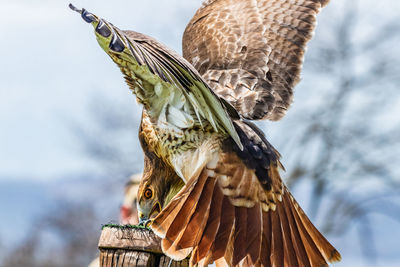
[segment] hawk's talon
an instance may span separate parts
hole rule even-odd
[[[147,228],[151,228],[150,227],[153,221],[154,220],[150,219],[146,221],[144,226]]]

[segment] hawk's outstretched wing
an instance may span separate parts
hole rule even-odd
[[[236,107],[241,115],[246,118],[252,120],[264,119],[277,120],[284,116],[292,101],[293,95],[293,88],[299,80],[306,44],[311,38],[316,25],[316,15],[330,0],[249,0],[245,1],[229,0],[206,0],[187,26],[183,38],[183,55],[200,73],[217,94],[223,97]]]
[[[95,28],[95,33],[98,43],[102,48],[120,68],[125,77],[126,81],[139,101],[144,105],[145,109],[150,108],[152,113],[158,117],[173,115],[176,111],[166,110],[166,106],[177,106],[180,110],[187,109],[186,113],[195,112],[195,116],[189,119],[183,114],[178,114],[179,126],[186,128],[193,125],[193,120],[197,120],[201,125],[203,120],[209,122],[216,132],[226,132],[237,142],[240,147],[242,146],[232,124],[232,116],[238,116],[236,110],[227,102],[216,95],[193,66],[182,57],[151,37],[134,31],[122,31],[109,22],[100,18],[84,9],[80,10],[70,4],[71,9],[81,14],[81,17]],[[171,127],[171,120],[167,124]]]

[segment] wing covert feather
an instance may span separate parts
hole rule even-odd
[[[252,120],[264,119],[277,120],[284,116],[292,101],[294,87],[299,81],[306,45],[311,38],[316,25],[316,15],[330,0],[247,0],[243,1],[223,0],[206,0],[189,23],[185,31],[183,39],[183,55],[199,72],[217,94],[230,102],[244,118]]]

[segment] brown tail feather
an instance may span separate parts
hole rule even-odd
[[[234,241],[236,229],[235,230],[235,225],[233,222],[233,226],[226,245],[226,249],[224,257],[226,261],[229,266],[232,266],[234,249]]]
[[[250,256],[248,254],[238,265],[238,266],[243,267],[249,267],[254,266],[254,265],[252,261]]]
[[[274,265],[275,266],[284,266],[284,250],[283,245],[281,224],[280,220],[279,215],[276,211],[269,211],[271,219],[272,230],[272,234],[271,255],[271,261]]]
[[[262,234],[262,212],[260,204],[256,204],[253,208],[249,208],[247,214],[247,227],[246,246],[246,250],[250,257],[252,264],[256,262],[260,254]]]
[[[284,208],[285,204],[284,202],[283,205],[277,205],[277,209],[275,213],[279,214],[282,232],[282,238],[284,253],[284,262],[285,266],[292,267],[299,267],[299,263],[298,263],[293,244],[293,243],[297,241],[292,236],[291,234],[289,222]]]
[[[308,233],[308,229],[306,229],[301,220],[294,205],[290,205],[290,207],[292,211],[293,217],[294,215],[296,225],[299,230],[300,235],[308,256],[310,262],[312,266],[325,266],[326,262],[324,258]],[[285,197],[284,195],[286,201],[290,201],[289,197],[285,194]]]
[[[180,201],[184,202],[176,216],[172,219],[172,223],[170,225],[164,238],[161,243],[161,246],[164,252],[172,258],[176,260],[181,260],[185,258],[190,253],[191,249],[187,250],[178,251],[176,246],[178,241],[180,240],[192,216],[196,209],[198,203],[201,196],[208,177],[207,173],[205,171],[198,179],[197,183],[192,187],[184,187],[180,192],[192,189],[192,190],[188,192],[188,197],[184,201],[182,200]]]
[[[225,259],[223,258],[219,258],[219,259],[215,261],[215,263],[216,267],[229,267],[229,266]]]
[[[208,178],[206,182],[200,197],[198,201],[197,206],[195,211],[182,235],[182,238],[177,242],[177,249],[181,249],[193,247],[197,246],[200,240],[207,222],[209,216],[211,201],[216,181],[216,178]]]
[[[208,252],[206,257],[204,258],[206,259],[205,262],[205,263],[209,264],[213,262],[213,258],[212,251],[211,248]]]
[[[207,257],[202,258],[200,261],[197,262],[197,267],[204,267],[208,266],[210,262],[207,261]],[[193,255],[198,254],[198,247],[197,247],[193,250],[191,259],[193,258]],[[195,265],[192,262],[191,260],[189,265],[190,266]]]
[[[166,233],[169,228],[181,209],[189,195],[189,193],[193,191],[194,187],[198,184],[198,179],[191,179],[180,191],[172,200],[154,220],[152,223],[151,227],[154,233],[155,233],[162,238],[165,238]]]
[[[214,261],[220,258],[225,256],[227,250],[227,246],[234,224],[235,209],[226,196],[223,197],[222,203],[222,207],[223,215],[221,211],[221,219],[219,228],[213,244],[211,249],[213,253],[212,256]]]
[[[185,225],[180,225],[181,229],[179,233],[172,244],[168,244],[169,248],[168,249],[166,245],[162,247],[166,250],[163,251],[169,255],[172,255],[176,259],[182,259],[188,256],[194,247],[197,252],[197,245],[199,242],[205,227],[207,221],[209,216],[210,206],[212,194],[214,190],[216,179],[214,178],[207,178],[200,196],[196,203],[197,203],[195,210],[192,213],[191,209],[188,214],[183,214],[179,213],[179,216],[184,216],[191,217],[189,222]],[[189,197],[186,201],[191,204],[191,202],[189,198],[193,195],[191,193]],[[167,239],[169,236],[169,229],[167,233]],[[169,239],[173,238],[172,234]]]
[[[340,261],[341,257],[339,253],[322,235],[315,227],[308,218],[307,216],[287,190],[286,189],[285,196],[286,201],[291,203],[292,214],[293,214],[299,230],[308,255],[310,259],[318,259],[315,263],[311,262],[313,266],[322,266],[327,265],[326,262],[333,262]],[[325,263],[322,263],[318,256],[319,253],[323,258]]]
[[[271,256],[270,258],[271,253],[272,237],[272,225],[271,218],[269,213],[263,212],[262,216],[263,222],[262,244],[262,249],[260,252],[260,256],[258,262],[258,264],[262,265],[265,267],[270,267],[272,266],[271,261]]]
[[[214,190],[210,208],[210,212],[206,227],[205,228],[204,233],[198,246],[198,248],[192,255],[193,259],[197,262],[201,259],[206,257],[213,243],[220,225],[222,203],[223,195],[221,191],[218,187],[215,187]]]
[[[229,196],[223,195],[222,191],[218,185],[216,179],[208,176],[208,171],[204,170],[198,179],[189,182],[153,222],[152,228],[165,237],[162,242],[163,252],[175,259],[184,259],[192,250],[191,265],[205,266],[214,261],[218,261],[218,265],[223,264],[230,266],[262,266],[266,267],[275,266],[294,267],[298,266],[311,267],[316,267],[326,266],[328,261],[331,262],[340,260],[340,255],[318,231],[313,225],[284,186],[280,201],[276,200],[276,210],[261,211],[260,203],[257,203],[251,208],[233,206]]]
[[[248,208],[242,207],[235,207],[235,228],[233,249],[233,258],[232,265],[235,266],[247,255],[246,251],[247,225],[247,212]]]
[[[294,250],[300,264],[305,267],[311,267],[310,262],[308,257],[300,234],[296,224],[295,219],[292,213],[291,206],[293,205],[282,205],[284,206],[286,215],[287,215],[288,223],[290,227],[290,231],[293,243]],[[283,196],[286,200],[287,202],[287,196]]]

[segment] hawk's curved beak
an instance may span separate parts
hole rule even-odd
[[[141,225],[147,227],[151,224],[151,220],[155,218],[161,211],[161,204],[157,201],[153,206],[149,213],[146,216],[146,214],[139,211],[139,225]]]

